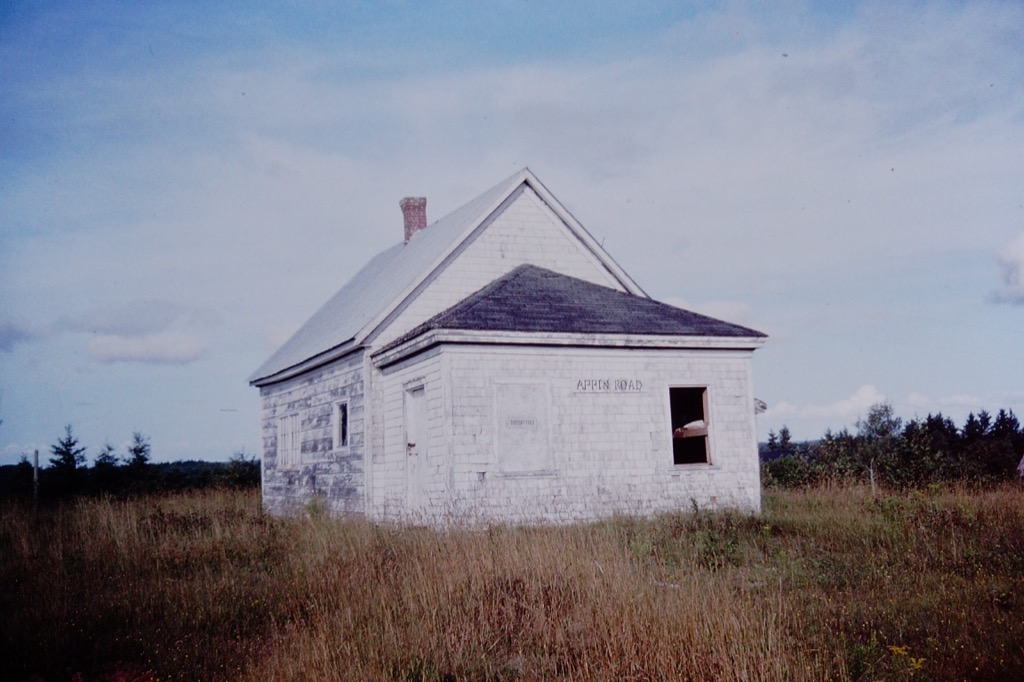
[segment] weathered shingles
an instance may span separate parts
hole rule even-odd
[[[567,333],[599,333],[649,335],[735,337],[765,337],[764,333],[653,300],[622,292],[531,265],[523,265],[429,320],[396,342],[410,339],[430,329]]]

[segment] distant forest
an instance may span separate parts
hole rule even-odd
[[[209,488],[254,488],[260,485],[260,461],[244,452],[237,452],[226,462],[182,461],[166,463],[151,463],[151,446],[148,437],[137,431],[122,455],[109,443],[103,445],[94,456],[90,467],[86,448],[75,435],[71,425],[67,425],[63,435],[50,448],[48,460],[44,460],[41,452],[37,479],[32,463],[25,454],[17,464],[0,466],[0,499],[29,499],[36,497],[43,501],[53,501],[72,497],[108,495],[118,497]]]
[[[994,417],[986,411],[970,414],[960,428],[942,413],[904,422],[895,415],[890,405],[883,403],[871,407],[866,417],[857,421],[855,434],[845,429],[837,433],[827,432],[821,440],[793,443],[787,426],[770,433],[768,442],[760,445],[762,481],[765,486],[795,487],[830,482],[860,482],[892,488],[921,487],[940,483],[957,482],[986,485],[1017,479],[1024,475],[1024,430],[1012,410],[1001,409]]]

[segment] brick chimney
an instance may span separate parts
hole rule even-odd
[[[414,234],[427,226],[426,211],[426,203],[427,199],[424,197],[406,197],[401,200],[400,205],[404,218],[404,238],[407,243]]]

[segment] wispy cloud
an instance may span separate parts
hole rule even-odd
[[[0,450],[0,457],[7,463],[11,463],[19,461],[22,456],[31,461],[32,451],[39,451],[40,461],[41,465],[45,466],[46,460],[48,454],[48,446],[37,443],[22,443],[8,442]]]
[[[123,336],[138,336],[166,330],[177,321],[186,318],[191,318],[196,315],[184,307],[165,300],[135,300],[120,305],[97,308],[72,317],[63,317],[54,324],[55,331],[81,332]]]
[[[1002,271],[1002,288],[993,294],[992,299],[997,302],[1020,305],[1024,304],[1024,234],[1022,234],[1006,246],[998,257],[998,261]]]
[[[130,362],[179,365],[187,364],[197,359],[203,354],[205,347],[201,340],[191,335],[173,332],[168,332],[132,337],[101,335],[90,339],[88,346],[89,355],[95,360],[102,363]]]
[[[792,417],[800,419],[832,419],[848,421],[854,420],[866,414],[871,406],[886,402],[886,396],[873,385],[867,384],[857,389],[852,395],[829,404],[817,405],[808,404],[802,405],[784,401],[773,406],[769,405],[765,417],[774,420],[784,419]]]
[[[7,352],[11,352],[18,345],[34,339],[37,335],[27,328],[8,320],[4,320],[0,322],[0,351]]]
[[[123,362],[184,365],[198,359],[206,349],[206,345],[192,328],[207,325],[212,321],[210,316],[197,308],[181,305],[165,300],[150,299],[129,301],[122,304],[92,309],[75,316],[63,316],[52,325],[51,334],[88,334],[87,350],[90,358],[104,364]]]

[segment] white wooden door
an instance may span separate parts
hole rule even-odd
[[[427,422],[425,392],[423,386],[406,391],[405,396],[404,413],[406,441],[406,508],[410,513],[422,510],[422,481],[425,464],[424,459],[427,447]]]

